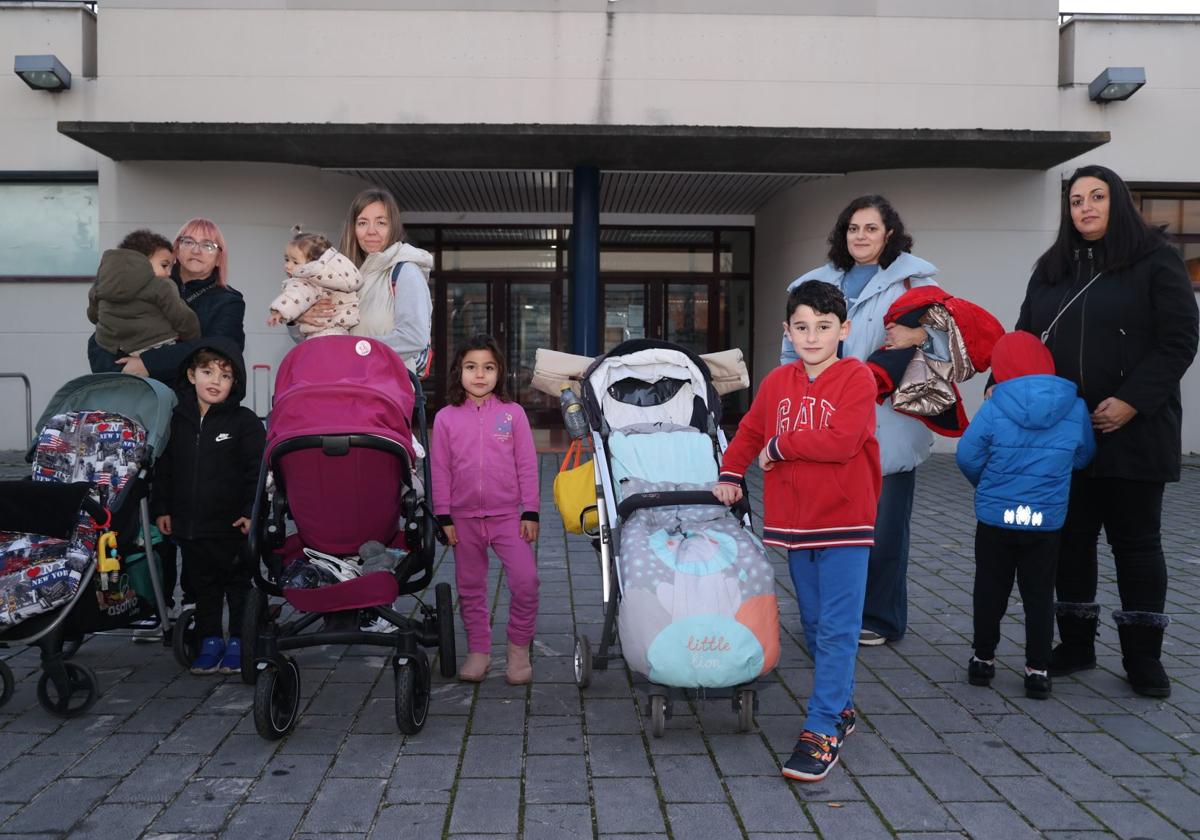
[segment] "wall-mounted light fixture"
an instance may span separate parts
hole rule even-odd
[[[1088,89],[1089,98],[1095,102],[1101,103],[1127,100],[1146,83],[1146,75],[1144,67],[1108,67],[1089,84]]]
[[[52,55],[15,55],[14,71],[31,89],[58,93],[71,87],[71,73],[56,56]]]

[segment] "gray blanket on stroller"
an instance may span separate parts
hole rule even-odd
[[[748,683],[775,667],[779,653],[779,623],[772,568],[759,539],[722,505],[694,505],[646,508],[634,511],[621,527],[619,573],[622,592],[619,627],[623,657],[632,668],[660,685],[683,687],[727,687]],[[637,493],[711,489],[711,484],[652,482],[630,477],[621,484],[624,497]]]

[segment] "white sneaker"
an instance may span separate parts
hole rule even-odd
[[[384,633],[393,632],[396,628],[391,622],[381,616],[377,616],[371,621],[363,623],[360,627],[363,632]]]
[[[133,628],[132,641],[139,643],[152,643],[162,641],[162,629],[159,623],[156,619],[149,619],[132,622],[130,626]]]
[[[859,639],[859,645],[864,646],[879,646],[884,644],[888,641],[886,637],[873,631],[861,629]]]

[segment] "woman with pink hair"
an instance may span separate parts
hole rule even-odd
[[[243,325],[245,306],[242,294],[227,285],[227,251],[224,237],[216,223],[206,218],[193,218],[183,225],[174,240],[174,264],[170,272],[185,302],[196,314],[200,322],[201,340],[221,336],[231,339],[244,351],[245,341]],[[142,376],[148,376],[170,384],[175,380],[180,364],[196,349],[193,342],[181,342],[142,353],[140,357],[116,357],[97,345],[94,334],[88,342],[88,357],[93,372],[121,371]]]

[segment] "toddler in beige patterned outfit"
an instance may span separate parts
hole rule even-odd
[[[359,322],[358,291],[362,284],[362,277],[352,261],[335,249],[327,238],[319,234],[296,232],[285,250],[285,270],[288,276],[283,283],[283,290],[270,305],[269,326],[295,322],[297,318],[320,300],[329,300],[334,306],[334,312],[325,325],[297,324],[304,338],[330,335],[344,335]]]

